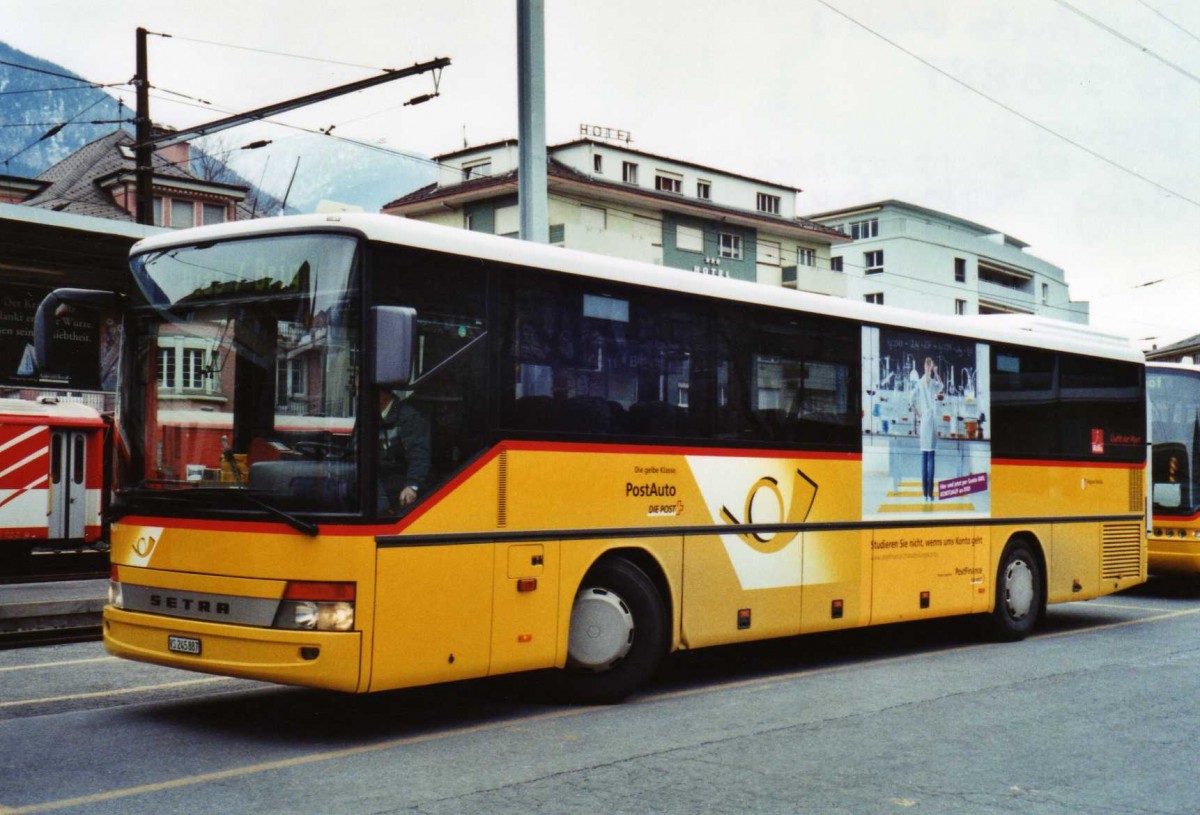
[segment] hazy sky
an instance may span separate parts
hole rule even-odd
[[[573,139],[584,122],[629,130],[635,147],[801,188],[801,214],[894,197],[985,224],[1030,243],[1030,252],[1065,269],[1074,299],[1091,300],[1093,325],[1162,344],[1200,332],[1200,4],[1190,0],[719,0],[546,0],[547,123],[550,144]],[[243,110],[361,78],[376,68],[405,66],[442,56],[453,59],[440,80],[441,97],[422,106],[400,107],[406,99],[434,88],[429,76],[411,78],[278,117],[285,122],[431,155],[472,143],[516,136],[515,0],[342,0],[206,0],[189,3],[100,0],[0,0],[1,39],[98,82],[126,82],[134,73],[134,30],[139,25],[175,38],[150,38],[153,118],[177,128],[212,120],[223,113],[173,101],[166,90],[209,101],[223,110]],[[286,139],[296,131],[260,124],[229,132],[228,140]],[[277,56],[246,49],[286,52],[350,65]]]

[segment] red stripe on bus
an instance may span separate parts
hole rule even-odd
[[[858,461],[863,457],[860,452],[804,451],[771,449],[723,448],[676,446],[662,446],[646,444],[621,444],[539,441],[508,441],[501,444],[503,448],[512,451],[539,452],[600,453],[695,456],[738,458],[804,459]]]
[[[992,466],[1020,466],[1043,467],[1095,468],[1108,469],[1141,469],[1145,467],[1145,462],[1122,462],[1100,461],[1068,460],[1038,459],[992,459]]]

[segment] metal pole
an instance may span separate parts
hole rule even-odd
[[[518,169],[519,227],[521,239],[542,243],[548,243],[547,163],[545,120],[544,0],[517,0],[518,46],[519,165]]]
[[[136,105],[135,126],[136,132],[135,163],[136,219],[138,224],[153,225],[153,170],[152,166],[153,146],[149,143],[152,126],[149,107],[149,89],[147,47],[147,30],[139,27],[136,31]]]

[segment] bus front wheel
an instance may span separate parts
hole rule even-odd
[[[990,618],[991,632],[994,638],[1001,641],[1017,641],[1029,634],[1037,623],[1042,606],[1042,591],[1041,568],[1032,546],[1028,541],[1019,539],[1009,542],[1001,558],[996,580],[995,606]]]
[[[574,600],[568,637],[568,656],[563,682],[566,695],[575,701],[587,703],[610,703],[618,701],[649,680],[657,670],[668,648],[668,622],[664,602],[653,582],[640,567],[620,557],[613,557],[596,564],[586,575]]]

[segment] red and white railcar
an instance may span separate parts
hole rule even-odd
[[[103,506],[103,456],[106,424],[99,412],[82,404],[0,398],[0,546],[40,545],[69,546],[94,543],[101,537],[101,514]]]

